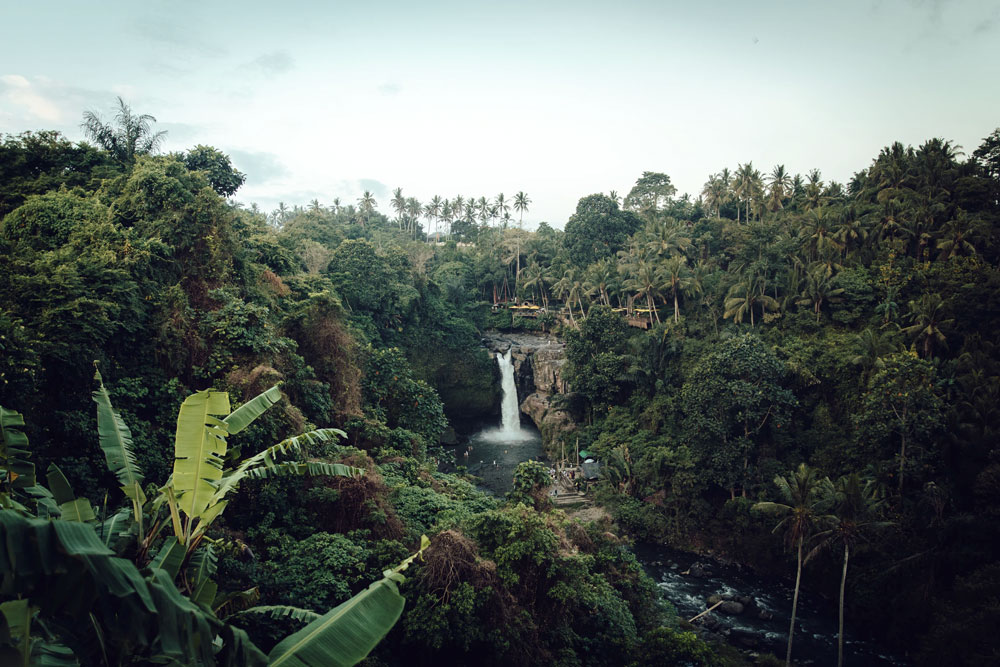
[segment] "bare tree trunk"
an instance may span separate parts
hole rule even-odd
[[[844,626],[844,607],[846,578],[848,569],[849,545],[845,540],[844,549],[844,559],[840,590],[839,617],[838,646],[838,658],[837,667],[843,667]]]
[[[802,565],[803,538],[800,537],[798,543],[797,573],[793,599],[793,604],[786,656],[786,667],[791,667],[791,660],[794,630],[801,577]]]

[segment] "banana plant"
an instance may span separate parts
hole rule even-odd
[[[118,477],[123,492],[132,504],[133,516],[138,526],[139,541],[143,541],[143,513],[142,508],[147,500],[142,488],[144,477],[141,470],[137,464],[133,450],[133,439],[130,431],[118,412],[113,409],[110,399],[95,361],[95,380],[99,387],[91,394],[97,406],[97,416],[99,444],[105,456],[109,470]]]
[[[330,428],[319,429],[284,440],[243,461],[235,469],[225,470],[223,466],[228,452],[227,436],[241,432],[282,397],[278,386],[273,386],[231,413],[228,393],[206,389],[191,395],[183,403],[178,414],[173,473],[155,504],[166,504],[169,510],[175,538],[191,553],[201,541],[208,529],[228,504],[228,497],[246,478],[263,478],[284,475],[318,475],[355,476],[364,474],[364,469],[323,462],[278,462],[278,457],[300,452],[305,445],[347,436],[342,430]]]

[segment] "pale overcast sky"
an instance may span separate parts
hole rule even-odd
[[[365,187],[374,191],[384,213],[392,187],[419,198],[528,193],[533,202],[525,226],[546,220],[561,228],[582,195],[616,190],[624,196],[643,170],[667,172],[681,191],[698,195],[709,174],[748,160],[764,172],[781,162],[792,174],[819,167],[826,179],[846,180],[893,140],[915,145],[935,136],[952,140],[971,153],[1000,122],[1000,5],[996,0],[877,0],[869,2],[477,2],[267,2],[0,0],[0,134],[54,128],[75,140],[84,138],[78,124],[85,108],[111,117],[117,94],[169,132],[165,150],[184,150],[202,142],[226,152],[249,179],[236,198],[271,210],[280,201],[305,205],[309,200],[354,202]]]

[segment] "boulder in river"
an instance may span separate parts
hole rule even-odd
[[[691,576],[702,578],[711,576],[711,566],[705,563],[699,562],[695,562],[690,568],[688,572]]]
[[[745,607],[741,603],[734,601],[723,601],[717,609],[721,612],[730,615],[739,615],[743,613]]]

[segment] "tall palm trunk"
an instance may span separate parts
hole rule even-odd
[[[675,288],[673,295],[674,299],[674,321],[675,323],[679,321],[679,313],[678,296]]]
[[[793,637],[797,608],[797,603],[799,594],[802,566],[803,537],[800,537],[798,543],[798,559],[796,580],[793,598],[793,603],[786,656],[786,667],[790,667],[793,641]]]
[[[849,545],[845,540],[844,549],[844,559],[840,589],[839,612],[838,649],[838,659],[837,666],[842,667],[843,663],[844,627],[844,607],[846,578],[848,569]]]

